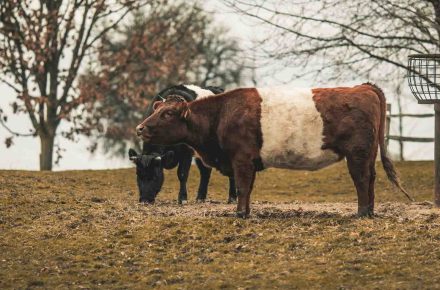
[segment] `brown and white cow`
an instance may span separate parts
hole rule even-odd
[[[317,170],[345,158],[358,195],[358,216],[373,215],[374,208],[375,159],[380,145],[381,158],[384,168],[390,181],[397,186],[410,198],[400,183],[391,160],[387,157],[384,136],[386,105],[385,97],[381,89],[369,83],[351,87],[304,89],[296,88],[292,89],[272,88],[259,89],[255,88],[242,88],[188,103],[180,102],[178,98],[165,102],[157,102],[154,106],[155,112],[137,127],[138,135],[149,143],[165,145],[185,143],[194,148],[205,164],[218,169],[225,175],[235,177],[237,187],[239,192],[237,214],[245,218],[250,212],[250,195],[254,183],[256,172],[268,167],[309,170]]]

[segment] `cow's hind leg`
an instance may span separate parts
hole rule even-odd
[[[179,204],[186,203],[187,201],[187,190],[186,186],[190,168],[191,164],[192,158],[191,154],[185,154],[180,161],[178,166],[177,173],[180,184],[180,186],[178,198],[178,202]]]
[[[349,171],[357,191],[358,201],[358,217],[370,216],[370,181],[371,183],[370,164],[368,158],[348,157],[347,155],[347,163]]]
[[[369,216],[373,216],[374,215],[374,211],[375,191],[375,182],[376,176],[375,163],[377,155],[378,146],[373,146],[373,151],[370,158],[369,163],[370,176],[369,187],[368,196],[369,194]]]
[[[196,158],[196,160],[195,161],[200,173],[200,181],[198,189],[197,196],[196,200],[201,202],[205,201],[205,200],[207,196],[208,186],[212,170],[212,168],[206,167],[200,159]]]
[[[375,184],[376,173],[375,166],[375,160],[374,160],[370,162],[370,172],[369,191],[368,193],[369,197],[369,211],[368,215],[371,216],[375,215],[374,214],[374,210],[375,190],[374,188]]]
[[[372,190],[374,190],[374,173],[371,169],[374,165],[375,157],[377,153],[377,145],[375,133],[377,131],[373,126],[373,125],[365,116],[365,114],[359,111],[353,111],[352,114],[353,120],[348,120],[347,123],[353,125],[345,128],[340,134],[345,137],[337,150],[343,153],[347,160],[348,169],[356,188],[358,199],[358,216],[363,217],[372,215],[372,209],[371,207],[374,203],[374,192],[370,190],[370,184],[372,184]]]

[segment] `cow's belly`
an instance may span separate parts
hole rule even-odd
[[[340,159],[339,155],[330,150],[322,150],[323,140],[323,122],[320,114],[316,109],[311,89],[297,88],[290,89],[270,88],[265,89],[258,89],[260,95],[262,99],[261,106],[261,126],[263,141],[260,156],[265,167],[270,167],[294,169],[316,170],[324,167],[336,162]]]

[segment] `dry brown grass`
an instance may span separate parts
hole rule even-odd
[[[440,212],[430,204],[433,182],[433,164],[429,162],[408,162],[396,164],[407,188],[415,196],[417,203],[411,204],[385,180],[383,170],[378,169],[379,176],[377,186],[378,217],[373,219],[354,219],[356,195],[343,163],[317,172],[270,170],[258,174],[256,185],[253,195],[252,217],[246,221],[234,218],[234,205],[225,204],[227,196],[227,179],[214,173],[209,195],[211,201],[204,204],[191,203],[182,207],[175,204],[178,186],[174,171],[167,173],[167,181],[156,206],[144,206],[137,203],[134,169],[99,171],[72,171],[51,173],[18,171],[0,171],[0,288],[125,288],[144,289],[149,287],[194,289],[221,288],[344,288],[348,289],[371,288],[397,289],[412,288],[440,288],[440,252]],[[194,200],[198,175],[193,168],[189,184],[189,197]]]

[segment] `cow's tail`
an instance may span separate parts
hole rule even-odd
[[[383,91],[377,86],[371,83],[365,83],[368,85],[375,91],[379,98],[381,110],[380,122],[379,131],[379,140],[380,154],[383,167],[389,180],[402,191],[409,200],[414,201],[414,200],[406,190],[402,186],[396,170],[391,160],[387,154],[387,148],[385,144],[385,136],[386,114],[386,100]]]

